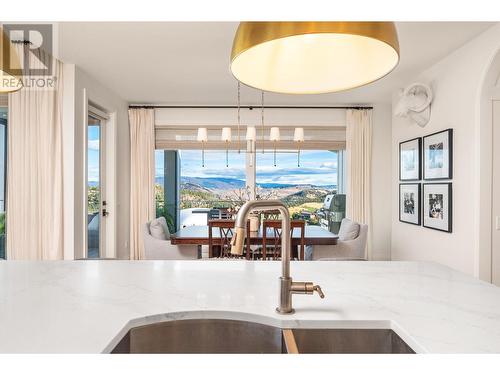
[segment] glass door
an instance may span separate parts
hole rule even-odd
[[[102,258],[106,253],[104,248],[105,242],[105,219],[108,214],[106,208],[105,185],[105,129],[106,119],[104,116],[94,112],[89,109],[87,128],[87,158],[86,162],[87,168],[87,181],[86,186],[87,194],[87,211],[86,258]]]

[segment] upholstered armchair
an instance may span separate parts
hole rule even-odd
[[[312,253],[312,260],[367,260],[366,247],[368,235],[368,225],[351,221],[351,219],[343,218],[339,232],[339,239],[337,245],[321,246],[314,246]]]
[[[145,253],[145,259],[152,260],[181,260],[198,259],[198,249],[196,245],[172,245],[170,241],[170,233],[169,233],[165,218],[161,217],[145,224],[143,230],[143,237]]]

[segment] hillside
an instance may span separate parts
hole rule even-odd
[[[220,177],[207,177],[203,178],[197,177],[187,177],[183,176],[181,179],[181,185],[191,184],[200,186],[200,187],[212,190],[232,190],[245,188],[245,181],[240,179]],[[331,190],[337,187],[334,185],[325,185],[319,186],[308,184],[294,184],[272,183],[257,183],[257,187],[264,189],[286,189],[290,188],[313,189],[320,189]],[[158,178],[156,182],[161,184],[162,182]]]
[[[306,202],[323,202],[325,196],[332,191],[328,189],[319,188],[311,186],[311,187],[301,190],[295,193],[290,194],[282,198],[283,202],[289,206],[289,207],[301,205]]]
[[[181,191],[185,190],[187,191],[194,192],[198,192],[210,194],[214,194],[213,193],[211,190],[197,184],[191,183],[184,183],[182,184],[181,185]]]
[[[245,181],[239,179],[231,178],[222,178],[218,177],[210,178],[186,177],[181,177],[181,186],[186,184],[197,185],[203,188],[214,190],[222,190],[239,189],[245,187]]]
[[[210,177],[206,178],[194,177],[182,177],[181,182],[181,209],[193,207],[213,207],[219,204],[226,206],[234,202],[248,199],[248,194],[245,190],[245,181],[236,178]],[[335,185],[319,186],[308,184],[295,184],[263,183],[257,185],[257,194],[260,199],[279,199],[284,201],[290,208],[295,207],[300,210],[313,211],[317,208],[316,205],[322,203],[326,195],[337,189]],[[156,183],[161,186],[163,183],[163,178],[157,178]],[[304,204],[310,205],[305,208]]]

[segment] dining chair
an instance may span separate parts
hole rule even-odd
[[[273,220],[268,220],[263,222],[262,235],[262,259],[264,260],[268,259],[268,250],[272,250],[272,260],[281,259],[281,244],[282,228],[281,221]],[[300,233],[300,239],[299,250],[297,256],[299,260],[304,260],[305,244],[305,221],[301,220],[291,220],[290,225],[290,235],[293,242],[293,234],[295,229],[299,229]],[[272,236],[269,235],[271,231]]]
[[[277,221],[281,219],[281,215],[279,210],[274,210],[276,211],[267,211],[262,213],[262,221],[267,221],[265,220],[273,221]]]
[[[209,259],[215,256],[216,250],[218,250],[217,254],[219,258],[241,258],[231,254],[231,240],[234,234],[235,220],[220,219],[208,220],[208,241]],[[245,244],[245,256],[248,261],[250,258],[250,221],[247,221],[247,226]],[[218,229],[219,237],[214,237],[214,229]]]

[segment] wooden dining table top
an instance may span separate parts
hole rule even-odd
[[[207,224],[202,226],[188,226],[181,229],[177,232],[171,235],[171,243],[178,245],[208,245],[208,228]],[[338,236],[319,226],[311,225],[306,225],[304,235],[305,245],[336,245],[338,240]],[[251,232],[251,244],[260,244],[262,241],[262,228],[261,226],[258,232]],[[301,233],[299,228],[294,228],[292,236],[292,245],[298,245],[300,242]],[[212,235],[214,239],[220,238],[219,228],[214,227],[213,230]],[[274,231],[272,228],[268,228],[267,237],[274,237]]]

